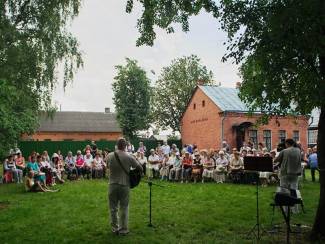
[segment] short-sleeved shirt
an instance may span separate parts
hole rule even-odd
[[[93,163],[93,158],[91,154],[90,154],[88,158],[87,155],[84,155],[84,161],[86,166],[91,167],[92,161]]]
[[[318,166],[318,164],[317,153],[312,153],[308,158],[309,164],[311,168],[317,168]]]
[[[108,165],[110,169],[109,174],[109,184],[116,184],[121,185],[128,186],[130,185],[129,180],[129,175],[127,174],[126,173],[118,162],[114,154],[114,152],[113,152],[108,155]],[[141,170],[142,170],[142,167],[137,161],[134,157],[125,152],[119,150],[117,151],[116,151],[119,157],[120,161],[127,173],[129,173],[131,167],[133,168],[137,168]]]
[[[30,162],[27,164],[27,168],[30,170],[37,172],[39,171],[39,167],[37,163],[35,162]]]
[[[161,159],[160,158],[157,154],[153,154],[155,155],[151,155],[148,157],[149,165],[148,167],[151,169],[159,170],[157,169],[159,169],[159,165],[158,163],[154,164],[149,163],[152,162],[157,162]]]

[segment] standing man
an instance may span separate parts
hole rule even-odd
[[[167,143],[167,141],[164,141],[163,146],[161,146],[161,148],[163,152],[164,155],[169,155],[170,153],[170,147]]]
[[[126,152],[125,151],[127,144],[126,140],[124,138],[120,138],[117,142],[117,148],[116,152],[118,156],[120,163],[113,153],[110,153],[108,157],[109,175],[109,194],[108,192],[112,232],[116,234],[120,234],[125,235],[129,233],[128,226],[128,213],[129,199],[130,183],[129,174],[126,174],[122,167],[123,166],[126,171],[129,172],[131,167],[139,169],[142,173],[142,166],[138,163],[134,157]],[[118,212],[120,212],[119,221],[118,218]]]
[[[286,149],[282,150],[279,154],[279,155],[275,160],[275,162],[279,162],[280,170],[280,187],[297,190],[298,188],[298,176],[301,175],[302,171],[301,164],[301,153],[299,148],[298,147],[294,147],[295,143],[293,139],[286,139],[285,142]]]
[[[315,172],[316,170],[319,171],[318,167],[317,150],[317,146],[315,146],[312,150],[312,154],[309,155],[308,160],[309,165],[311,170],[312,181],[315,182]]]

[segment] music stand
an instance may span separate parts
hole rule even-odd
[[[254,173],[255,173],[256,181],[256,223],[247,234],[248,237],[254,234],[257,240],[260,240],[261,236],[261,230],[260,232],[261,227],[259,217],[259,172],[273,172],[273,161],[271,157],[262,157],[246,156],[248,157],[244,157],[244,167],[245,171],[250,171]],[[256,229],[257,231],[257,236],[256,233]]]
[[[151,181],[150,180],[148,181],[142,180],[147,183],[148,183],[149,189],[149,220],[148,227],[154,227],[152,223],[152,186],[154,185],[160,187],[165,187],[165,186],[154,183]]]

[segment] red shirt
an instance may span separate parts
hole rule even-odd
[[[186,168],[190,168],[192,165],[193,160],[190,156],[189,158],[184,157],[182,161],[182,163],[185,169]]]
[[[81,157],[77,157],[76,159],[76,163],[75,163],[77,167],[79,167],[83,166],[84,162],[83,158]]]

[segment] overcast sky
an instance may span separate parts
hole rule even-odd
[[[201,63],[205,65],[214,72],[214,81],[221,82],[222,86],[235,87],[235,83],[240,80],[237,66],[230,62],[222,64],[221,59],[226,49],[223,43],[226,39],[226,34],[220,30],[217,21],[204,12],[190,20],[190,30],[187,34],[179,31],[173,34],[167,34],[162,30],[158,30],[154,47],[136,47],[135,43],[139,35],[136,27],[137,19],[142,12],[138,5],[132,15],[125,12],[126,0],[84,0],[79,16],[72,23],[71,30],[80,42],[80,47],[83,53],[84,67],[78,71],[72,84],[64,90],[60,81],[54,95],[54,100],[63,111],[104,111],[104,107],[110,107],[114,112],[113,95],[111,85],[116,74],[115,65],[125,64],[125,57],[138,60],[140,66],[146,70],[149,78],[154,82],[159,75],[162,67],[169,65],[174,58],[195,54],[201,59]],[[154,70],[156,75],[151,74],[150,70]]]

